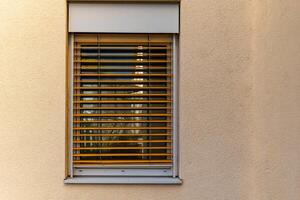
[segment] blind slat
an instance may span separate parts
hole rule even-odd
[[[126,133],[120,134],[99,134],[94,133],[90,134],[73,134],[74,137],[92,136],[105,136],[110,137],[108,136],[118,137],[135,136],[135,137],[146,136],[169,136],[172,134],[164,133],[158,133],[150,134],[152,133],[142,134],[141,133],[135,134],[124,134]]]
[[[171,127],[75,127],[74,130],[159,130],[172,129]]]
[[[95,87],[91,86],[93,87],[74,87],[75,90],[86,90],[84,89],[93,90],[117,90],[115,89],[120,90],[155,90],[153,89],[157,90],[161,90],[170,89],[169,87],[146,87],[148,86],[144,87],[117,87],[119,86],[111,87]]]
[[[109,101],[103,100],[85,100],[83,101],[72,101],[75,103],[107,103],[112,104],[110,103],[115,103],[119,104],[124,103],[129,104],[127,103],[133,104],[150,103],[170,103],[173,101],[169,100],[147,100],[149,101],[145,100],[133,100],[129,101],[125,100],[107,100]]]
[[[172,109],[172,107],[82,107],[78,108],[74,108],[74,110],[165,110]]]
[[[131,76],[136,77],[147,77],[151,76],[152,77],[156,76],[159,77],[168,76],[168,77],[172,75],[170,74],[84,74],[80,73],[82,74],[74,74],[74,76],[86,76],[90,77],[94,76],[107,77],[113,76],[128,77],[128,76],[131,77]]]
[[[73,162],[73,163],[80,164],[89,163],[106,164],[110,164],[117,163],[115,164],[130,163],[132,164],[137,163],[170,163],[173,161],[171,160],[76,160],[74,161]]]
[[[74,117],[82,117],[84,116],[89,117],[93,116],[98,117],[109,117],[107,116],[114,117],[123,117],[121,116],[126,117],[153,117],[157,116],[166,117],[171,116],[171,114],[122,114],[117,113],[113,114],[74,114]]]
[[[82,121],[78,120],[76,121],[76,120],[72,122],[74,123],[170,123],[173,121],[169,120],[98,120]]]
[[[173,141],[169,140],[105,140],[101,141],[97,140],[88,140],[90,141],[84,140],[75,140],[74,143],[169,143]]]
[[[117,147],[74,147],[73,150],[161,150],[170,149],[173,148],[169,146],[153,147],[137,147],[119,146]]]
[[[75,154],[72,156],[77,157],[82,157],[89,156],[93,157],[98,156],[125,156],[129,157],[130,156],[170,156],[173,154],[169,153],[146,153],[142,154],[144,153],[137,154],[133,153],[123,154],[107,154],[103,153],[101,154]]]
[[[73,49],[91,49],[108,50],[171,50],[171,48],[163,47],[145,47],[141,45],[139,46],[134,47],[126,46],[128,47],[120,46],[116,46],[104,47],[100,47],[97,45],[98,46],[89,47],[91,46],[85,47],[87,46],[83,47],[76,47]]]

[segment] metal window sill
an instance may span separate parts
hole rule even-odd
[[[180,185],[182,184],[182,180],[180,178],[176,177],[175,178],[171,177],[77,177],[71,178],[69,177],[64,180],[65,185],[66,184],[130,184],[135,185],[139,184],[160,185]]]

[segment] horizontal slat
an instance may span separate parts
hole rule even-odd
[[[130,164],[135,163],[170,163],[173,161],[171,160],[90,160],[92,161],[88,160],[74,160],[73,163],[78,164],[91,163],[104,164],[123,163],[132,163]]]
[[[145,103],[170,103],[173,101],[169,100],[148,100],[150,101],[144,100],[133,100],[129,101],[125,100],[111,100],[107,101],[103,100],[102,101],[92,100],[86,100],[84,101],[75,101],[72,103],[119,103],[117,104],[122,103],[127,103],[131,104],[138,103],[136,104]]]
[[[145,154],[141,153],[136,153],[120,154],[121,153],[111,154],[104,153],[100,154],[75,154],[72,156],[77,157],[92,157],[97,156],[101,157],[114,156],[170,156],[173,154],[167,153],[143,153]]]
[[[173,121],[169,120],[100,120],[88,121],[84,121],[76,120],[72,122],[75,123],[170,123]]]
[[[151,44],[152,43],[163,43],[167,44],[173,42],[170,40],[82,40],[84,39],[78,40],[78,39],[73,42],[80,44],[85,43],[97,43],[94,45],[107,45],[107,43],[122,43],[122,45],[128,43],[138,43],[136,44],[140,45],[139,43]]]
[[[101,58],[110,57],[127,57],[132,59],[137,58],[148,58],[148,60],[150,56],[150,58],[157,57],[166,57],[171,56],[170,54],[162,53],[141,53],[137,52],[139,53],[75,53],[75,56],[88,57],[97,57]]]
[[[81,137],[85,136],[92,137],[124,137],[133,136],[137,137],[144,136],[171,136],[171,134],[165,133],[153,133],[139,134],[141,133],[135,134],[124,134],[126,133],[122,134],[94,134],[90,133],[92,134],[73,134],[74,137]]]
[[[74,127],[73,130],[161,130],[159,129],[164,130],[170,130],[173,128],[169,127]]]
[[[157,113],[159,114],[124,114],[118,113],[115,113],[111,114],[74,114],[74,117],[102,117],[106,116],[115,117],[151,117],[160,116],[164,117],[173,116],[170,114],[163,114]]]
[[[170,77],[173,75],[169,74],[74,74],[74,76],[87,77],[93,77],[91,76],[96,77]]]
[[[169,94],[120,94],[116,93],[112,94],[105,94],[101,93],[103,94],[75,94],[72,96],[77,97],[153,97],[151,96],[163,97],[172,96]]]
[[[131,57],[135,56],[140,57],[148,56],[146,57],[157,56],[171,56],[171,54],[167,53],[147,53],[143,52],[127,53],[106,53],[96,52],[98,53],[92,52],[87,52],[83,53],[79,52],[74,54],[76,56],[101,56],[118,57]]]
[[[138,66],[130,67],[125,66],[121,67],[115,66],[116,67],[110,66],[88,66],[74,67],[75,70],[107,70],[150,70],[169,70],[172,68],[168,67],[158,66],[154,66],[150,67],[137,65]]]
[[[85,86],[86,87],[74,87],[75,90],[155,90],[153,89],[158,90],[160,90],[171,89],[171,87],[117,87],[119,86],[111,87],[104,87],[106,86],[100,87],[102,86],[96,87],[92,87],[94,86],[89,87]]]
[[[114,79],[110,80],[81,80],[79,81],[75,80],[74,83],[119,83],[117,84],[124,83],[131,83],[135,84],[140,83],[169,83],[172,81],[168,80],[148,80],[150,81],[144,80],[123,80]]]
[[[122,149],[127,150],[165,150],[172,149],[172,147],[170,146],[163,146],[159,147],[73,147],[73,150],[124,150]]]
[[[103,141],[95,140],[88,140],[90,141],[84,140],[76,140],[72,142],[75,143],[169,143],[173,141],[171,140],[101,140]]]
[[[115,113],[111,114],[112,113],[108,114],[74,114],[74,117],[169,117],[173,115],[170,114],[159,114],[161,113],[157,114],[123,114]]]
[[[102,46],[98,47],[76,47],[73,49],[101,49],[106,50],[104,49],[113,50],[146,50],[150,49],[151,51],[151,49],[156,50],[169,50],[172,48],[168,47],[153,47],[143,46],[139,45],[141,46],[136,46],[132,47],[128,46],[127,47],[121,46],[112,46],[106,47]]]
[[[168,63],[172,61],[170,60],[153,60],[155,59],[149,60],[144,59],[142,60],[109,60],[103,59],[97,60],[99,59],[95,60],[92,59],[88,60],[74,60],[75,63],[99,63],[97,62],[106,63],[150,63],[148,62],[153,63]]]
[[[172,109],[172,107],[82,107],[78,108],[74,108],[73,110],[165,110]]]

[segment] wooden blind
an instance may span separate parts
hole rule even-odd
[[[73,81],[72,103],[73,161],[73,165],[134,164],[172,164],[172,104],[172,35],[168,34],[74,34],[73,47]]]

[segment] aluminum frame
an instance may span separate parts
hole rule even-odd
[[[69,33],[70,59],[70,77],[69,79],[70,87],[69,106],[70,104],[69,121],[69,147],[69,177],[65,179],[64,183],[95,183],[104,184],[105,180],[100,180],[100,178],[104,178],[107,180],[110,178],[115,178],[111,181],[106,181],[109,184],[114,184],[118,183],[117,178],[120,178],[120,183],[125,185],[127,180],[128,184],[181,184],[182,182],[179,176],[179,151],[178,118],[178,67],[179,69],[178,62],[179,39],[178,34],[173,34],[173,43],[172,50],[173,58],[172,62],[173,66],[173,88],[172,86],[173,94],[173,115],[172,119],[173,123],[173,144],[173,161],[172,166],[165,165],[153,166],[146,165],[142,166],[136,165],[123,165],[110,167],[108,166],[98,166],[84,167],[78,166],[74,167],[73,162],[73,113],[73,91],[74,49],[74,33]],[[176,179],[176,181],[160,181],[168,179],[162,179],[163,177]],[[91,176],[98,179],[89,179],[88,176]],[[142,181],[142,177],[148,180]],[[154,181],[157,177],[157,183]],[[74,179],[73,181],[69,179]],[[121,178],[127,177],[124,179]]]
[[[173,127],[173,177],[178,177],[178,165],[179,161],[178,148],[179,148],[178,141],[178,95],[178,72],[177,74],[178,66],[177,62],[178,56],[178,38],[176,34],[173,34],[173,48],[172,46],[173,52],[173,125],[172,123]]]
[[[71,34],[70,41],[69,40],[70,46],[70,70],[69,81],[70,87],[69,95],[70,93],[69,100],[69,131],[68,129],[69,135],[69,149],[69,169],[70,177],[73,177],[74,173],[73,160],[73,116],[73,85],[74,61],[73,63],[74,57],[74,34]]]
[[[166,177],[77,177],[75,178],[68,178],[64,180],[65,185],[66,184],[106,184],[104,185],[110,184],[114,184],[121,185],[119,184],[134,185],[142,184],[151,185],[161,185],[159,184],[168,185],[179,185],[183,183],[181,179],[180,178]]]

